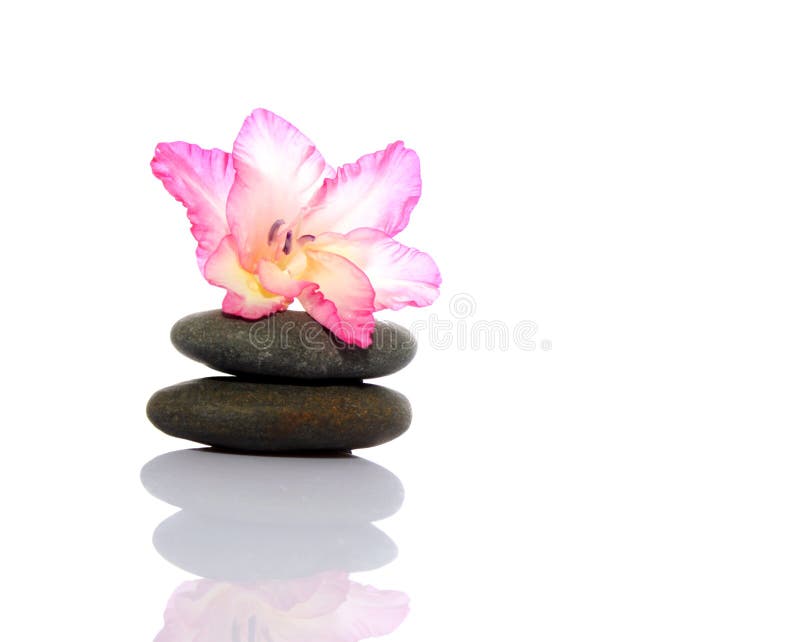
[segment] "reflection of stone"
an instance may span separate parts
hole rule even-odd
[[[339,524],[327,525],[245,523],[219,519],[188,511],[181,511],[160,524],[153,536],[154,546],[165,559],[191,573],[210,578],[240,581],[253,581],[265,578],[287,578],[310,575],[330,570],[367,571],[386,565],[396,557],[397,548],[388,536],[370,523]]]
[[[307,457],[275,457],[245,456],[220,452],[209,449],[173,451],[157,457],[144,466],[141,473],[142,483],[152,495],[174,506],[208,515],[249,522],[330,524],[378,521],[397,512],[403,502],[404,490],[401,481],[388,470],[365,459],[348,455]]]
[[[385,565],[396,556],[396,547],[389,537],[370,523],[374,520],[388,517],[399,509],[403,498],[403,486],[392,473],[373,463],[355,456],[279,457],[228,454],[203,449],[181,451],[160,456],[144,466],[141,475],[143,484],[154,495],[184,509],[162,523],[155,531],[153,540],[157,549],[167,560],[192,573],[220,580],[241,581],[258,581],[308,576],[327,571],[365,571]]]
[[[393,541],[370,522],[393,515],[403,503],[403,485],[391,472],[367,460],[349,455],[329,455],[312,457],[239,455],[203,449],[178,451],[157,457],[142,468],[142,484],[155,496],[183,509],[160,524],[153,535],[155,547],[167,560],[188,571],[207,578],[184,583],[174,592],[165,612],[165,625],[154,642],[354,642],[395,631],[408,613],[408,597],[400,592],[379,590],[350,581],[348,572],[375,569],[391,561],[397,553]]]
[[[206,580],[186,582],[175,591],[165,611],[165,625],[154,642],[354,642],[392,632],[401,624],[408,612],[408,597],[400,592],[379,590],[350,581],[346,573],[333,572],[291,581],[271,581],[248,584],[238,584]]]

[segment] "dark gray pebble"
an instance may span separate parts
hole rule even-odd
[[[147,416],[154,425],[169,435],[231,450],[271,452],[318,451],[344,451],[375,446],[390,441],[405,432],[411,422],[411,406],[402,394],[381,386],[359,383],[333,383],[306,385],[243,380],[232,377],[212,377],[177,384],[156,392],[147,403]]]
[[[414,358],[417,346],[414,336],[406,329],[394,323],[377,321],[373,336],[373,344],[367,349],[346,345],[304,312],[294,311],[279,312],[261,320],[253,321],[225,315],[219,309],[190,315],[178,321],[172,328],[171,339],[175,347],[183,354],[216,370],[230,374],[309,379],[360,379],[384,376],[402,369]]]

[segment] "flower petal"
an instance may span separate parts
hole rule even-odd
[[[257,274],[261,285],[270,292],[274,292],[290,299],[296,298],[305,288],[313,284],[308,281],[294,279],[287,271],[283,270],[276,264],[266,260],[259,261]]]
[[[330,171],[321,155],[307,137],[285,120],[267,110],[256,109],[245,121],[235,141],[232,153],[236,176],[227,203],[227,218],[231,232],[236,239],[239,254],[244,268],[254,271],[258,261],[269,252],[277,253],[285,241],[285,233],[324,177]],[[276,234],[282,226],[273,227],[280,220],[286,224],[281,234]]]
[[[150,166],[154,175],[161,180],[168,192],[186,207],[188,216],[192,225],[191,231],[198,243],[196,255],[201,271],[208,257],[217,247],[221,239],[229,233],[225,215],[225,204],[234,179],[234,171],[231,155],[219,149],[208,150],[185,142],[158,143]]]
[[[391,237],[406,227],[412,210],[418,201],[421,193],[421,185],[419,159],[415,151],[405,148],[402,141],[397,141],[382,151],[361,157],[356,163],[345,165],[337,170],[335,177],[326,179],[309,204],[309,209],[301,224],[302,234],[320,234],[326,232],[346,233],[359,227],[369,227],[382,230]]]
[[[409,305],[419,307],[430,305],[438,296],[441,278],[437,265],[428,254],[401,244],[379,230],[360,228],[345,235],[335,234],[325,234],[318,237],[309,247],[331,252],[346,258],[357,266],[367,275],[375,291],[375,311],[387,308],[396,310]]]
[[[210,255],[205,266],[205,277],[212,284],[227,289],[227,294],[223,301],[222,308],[223,312],[251,319],[257,319],[285,309],[288,303],[283,296],[264,290],[255,275],[244,269],[240,263],[236,250],[235,240],[231,234],[223,239],[215,252]]]
[[[344,257],[324,251],[306,249],[307,267],[302,277],[310,283],[297,297],[311,317],[330,330],[336,336],[345,342],[365,348],[372,343],[371,337],[375,323],[372,314],[374,310],[374,291],[366,275],[356,266]]]

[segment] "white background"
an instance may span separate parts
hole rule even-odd
[[[44,632],[69,640],[151,640],[159,630],[167,597],[190,575],[162,560],[150,544],[151,531],[174,510],[145,493],[138,470],[157,454],[193,446],[160,434],[144,418],[145,402],[154,389],[208,372],[170,348],[170,324],[187,313],[219,306],[222,294],[198,274],[185,214],[150,174],[148,163],[158,141],[182,140],[229,149],[243,118],[255,107],[269,108],[297,124],[335,166],[402,138],[422,159],[423,196],[400,240],[432,253],[443,273],[442,297],[433,307],[395,314],[395,321],[451,319],[451,297],[466,292],[478,307],[463,321],[537,322],[537,350],[439,347],[423,333],[417,361],[384,382],[409,396],[416,416],[407,436],[359,455],[390,469],[405,485],[405,506],[380,526],[400,548],[394,563],[353,579],[409,594],[412,613],[389,640],[796,640],[800,634],[798,370],[798,172],[800,168],[800,17],[793,2],[665,2],[323,3],[257,2],[21,3],[0,10],[3,322],[3,584],[11,599],[2,637],[17,640]]]

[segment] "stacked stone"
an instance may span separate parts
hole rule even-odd
[[[304,312],[284,311],[255,322],[226,315],[217,310],[190,315],[175,323],[171,333],[172,342],[179,352],[229,376],[210,377],[181,383],[156,392],[147,404],[147,416],[157,428],[170,435],[230,450],[269,452],[315,451],[347,451],[384,444],[402,434],[411,422],[411,407],[404,395],[383,386],[362,383],[366,379],[389,375],[405,367],[416,354],[416,342],[410,332],[397,324],[377,320],[372,345],[367,349],[346,345]]]

